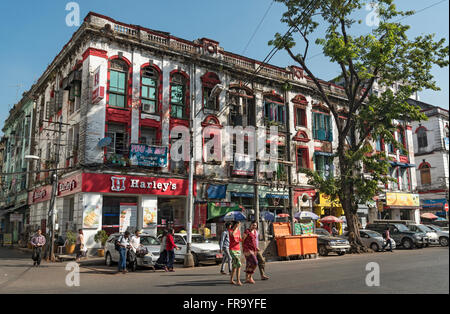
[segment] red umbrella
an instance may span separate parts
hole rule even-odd
[[[278,217],[290,217],[290,215],[285,213],[281,213],[276,216]]]
[[[324,223],[342,223],[343,221],[338,218],[334,216],[327,216],[318,220],[321,222]]]
[[[436,219],[439,217],[431,213],[425,213],[421,215],[422,218],[431,219]]]

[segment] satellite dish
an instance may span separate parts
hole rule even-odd
[[[102,148],[109,145],[112,141],[113,140],[109,137],[106,137],[102,139],[98,142],[97,146],[100,148]]]

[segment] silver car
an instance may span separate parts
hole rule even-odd
[[[406,226],[412,231],[417,232],[421,232],[426,234],[428,238],[428,244],[427,244],[424,246],[428,246],[431,244],[438,245],[439,243],[439,237],[435,231],[427,226],[422,224],[411,224]]]
[[[153,267],[155,263],[159,257],[160,251],[160,243],[158,239],[150,235],[146,234],[140,234],[140,242],[143,246],[147,248],[148,254],[143,257],[136,257],[136,266],[142,266]],[[115,241],[118,240],[121,235],[120,233],[113,233],[108,239],[105,245],[105,264],[108,266],[112,266],[113,263],[118,263],[120,259],[119,252],[115,248]]]
[[[377,252],[382,250],[382,249],[386,243],[386,241],[382,236],[381,234],[375,231],[362,229],[361,231],[360,229],[360,237],[363,244],[365,246],[372,249],[372,250]],[[391,238],[392,249],[396,249],[396,242]],[[343,236],[348,239],[347,233]]]
[[[442,229],[442,228],[435,225],[427,225],[427,227],[435,231],[437,234],[439,238],[439,244],[442,246],[448,246],[449,232],[448,230],[446,231]]]

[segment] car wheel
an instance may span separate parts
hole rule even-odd
[[[406,238],[408,239],[404,239],[402,242],[402,246],[406,249],[413,249],[414,245],[412,241],[413,240]]]
[[[327,256],[328,254],[328,252],[325,246],[324,245],[320,245],[319,248],[319,255],[322,256]]]
[[[373,251],[378,252],[380,249],[379,245],[376,243],[372,243],[370,246],[370,247]]]
[[[448,246],[448,238],[446,237],[440,237],[439,242],[441,246]]]
[[[193,259],[194,263],[194,266],[197,267],[199,266],[199,263],[198,256],[196,255],[197,254],[192,252]]]
[[[338,255],[341,256],[345,255],[347,253],[345,252],[338,252]]]
[[[105,265],[109,267],[113,266],[112,265],[112,261],[111,254],[108,252],[105,257]]]

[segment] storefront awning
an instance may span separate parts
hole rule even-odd
[[[393,166],[397,166],[405,168],[413,168],[417,166],[414,164],[405,163],[393,161],[390,161],[390,164]]]
[[[276,198],[285,199],[289,199],[289,195],[272,194],[267,193],[266,196],[266,198]]]
[[[249,198],[253,198],[254,196],[254,194],[253,193],[237,192],[231,192],[231,197],[238,197]]]
[[[209,185],[207,191],[207,195],[209,199],[222,199],[226,198],[227,185],[211,185],[213,184]]]
[[[333,157],[334,155],[335,154],[319,151],[315,151],[314,154],[315,155],[330,157]]]

